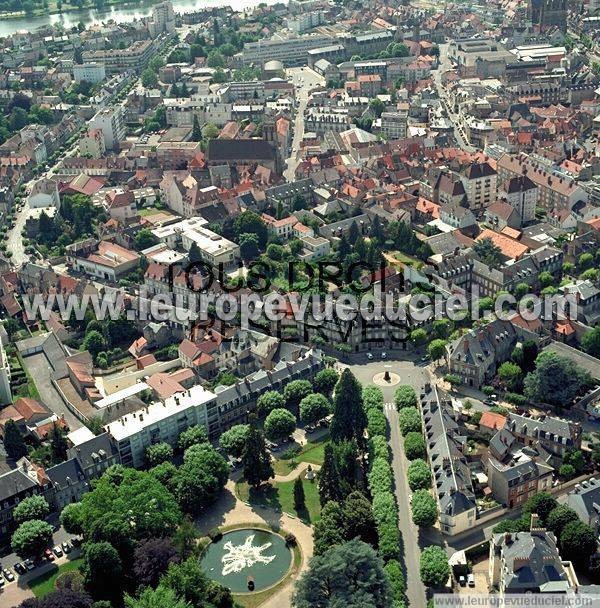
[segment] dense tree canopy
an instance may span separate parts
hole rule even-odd
[[[292,605],[296,608],[338,608],[342,606],[367,606],[371,608],[390,608],[390,587],[383,569],[383,563],[372,547],[359,540],[353,540],[344,544],[333,547],[322,555],[313,557],[310,561],[308,571],[302,575],[297,583]]]
[[[219,440],[220,447],[229,455],[235,458],[240,458],[243,454],[248,438],[250,427],[246,424],[239,424],[232,427],[220,435]]]
[[[296,418],[289,410],[277,408],[271,411],[265,419],[264,428],[265,436],[272,441],[279,441],[290,436],[296,427]]]
[[[13,534],[11,540],[11,547],[14,552],[23,557],[29,557],[39,555],[52,539],[52,527],[47,522],[40,520],[34,519],[23,522],[16,530]]]
[[[42,520],[49,514],[50,508],[45,498],[39,495],[33,495],[22,500],[13,510],[13,518],[17,524],[23,523],[25,521],[35,519]]]
[[[450,568],[448,562],[448,557],[443,548],[436,546],[428,546],[422,551],[420,561],[420,569],[421,579],[425,585],[433,587],[441,587],[445,585],[450,574]]]
[[[336,387],[333,406],[333,419],[330,426],[330,434],[332,439],[337,442],[346,439],[355,439],[359,445],[363,443],[364,431],[366,427],[366,418],[362,401],[362,387],[350,370],[345,368]]]
[[[408,385],[402,385],[396,389],[395,394],[395,404],[398,410],[405,408],[412,407],[416,408],[418,404],[416,395],[415,391],[413,387]]]

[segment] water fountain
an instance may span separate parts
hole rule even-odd
[[[225,533],[221,539],[209,545],[202,558],[202,566],[209,577],[227,587],[234,593],[241,593],[249,591],[260,591],[275,584],[285,576],[292,564],[292,552],[281,535],[269,531],[256,529],[243,529]]]

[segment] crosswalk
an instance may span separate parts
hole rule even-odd
[[[384,405],[384,411],[388,411],[391,412],[396,410],[395,405],[393,402],[385,402]]]

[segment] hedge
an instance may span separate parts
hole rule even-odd
[[[390,492],[379,492],[373,497],[372,506],[373,515],[378,526],[381,524],[390,523],[397,525],[398,521],[397,509],[394,495]]]
[[[520,406],[526,406],[529,402],[527,398],[523,395],[511,392],[507,392],[504,396],[504,400],[515,405]]]
[[[382,559],[386,562],[393,559],[397,559],[399,554],[400,534],[397,524],[384,523],[377,527],[378,537],[378,551]]]
[[[388,443],[385,437],[380,435],[375,435],[370,438],[370,452],[372,460],[376,458],[382,458],[388,461],[390,460],[390,452]]]
[[[367,428],[369,437],[380,436],[385,437],[387,434],[387,423],[386,418],[382,411],[373,407],[367,411]]]
[[[391,492],[392,488],[392,472],[389,463],[384,458],[375,458],[372,463],[371,469],[368,475],[369,488],[374,496],[377,492]]]
[[[384,566],[384,570],[389,581],[392,591],[392,600],[395,602],[405,602],[405,595],[406,587],[401,565],[398,560],[392,559]]]

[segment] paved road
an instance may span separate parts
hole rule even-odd
[[[287,76],[290,77],[292,82],[296,88],[296,98],[299,102],[294,119],[294,133],[291,148],[290,156],[287,160],[287,166],[283,174],[286,181],[290,182],[295,181],[295,171],[300,161],[300,145],[304,136],[304,114],[307,107],[310,91],[317,86],[325,84],[324,79],[315,72],[307,67],[301,68],[291,68],[286,71]]]
[[[442,75],[453,67],[448,57],[448,44],[442,44],[440,47],[440,64],[438,68],[434,73],[434,81],[441,103],[443,109],[454,126],[454,136],[460,148],[468,152],[474,152],[477,150],[467,142],[466,134],[460,125],[459,116],[453,112],[450,107],[447,100],[447,92],[442,83]]]
[[[407,478],[408,461],[404,453],[403,439],[399,429],[398,413],[392,404],[386,405],[385,413],[390,426],[390,444],[393,458],[392,465],[394,476],[395,489],[398,505],[399,527],[402,535],[401,552],[405,569],[406,593],[408,604],[411,608],[425,608],[427,603],[425,588],[420,579],[420,551],[418,547],[419,534],[418,529],[412,521],[409,497],[410,493]]]

